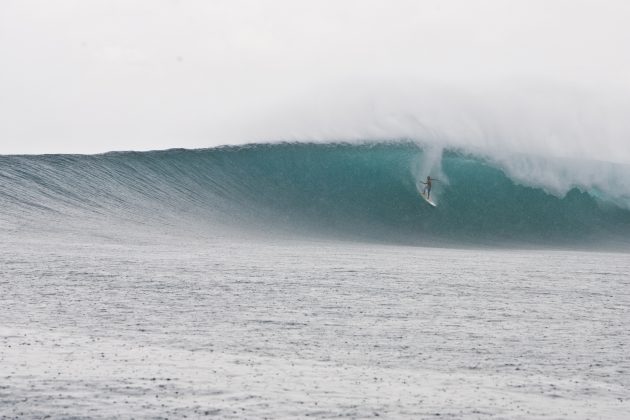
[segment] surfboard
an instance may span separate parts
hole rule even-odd
[[[435,203],[423,193],[420,194],[424,200],[432,206],[435,207],[437,207],[437,204]]]

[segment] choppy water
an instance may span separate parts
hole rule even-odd
[[[174,417],[211,415],[237,418],[328,417],[490,418],[625,418],[630,409],[630,361],[628,357],[630,309],[630,259],[627,254],[545,251],[436,249],[351,243],[241,240],[190,240],[159,235],[131,242],[108,239],[49,241],[36,237],[4,238],[0,247],[0,292],[2,308],[0,327],[0,415],[28,417]]]

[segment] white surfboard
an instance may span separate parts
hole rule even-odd
[[[437,204],[435,203],[423,193],[421,193],[422,198],[433,207],[437,207]]]

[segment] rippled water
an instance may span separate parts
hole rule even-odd
[[[630,336],[630,257],[626,254],[541,250],[456,250],[334,242],[310,242],[232,238],[217,240],[158,235],[128,240],[78,237],[49,238],[5,233],[0,244],[0,416],[174,417],[211,415],[237,418],[322,417],[559,418],[626,418],[630,410]]]

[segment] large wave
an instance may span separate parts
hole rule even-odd
[[[176,227],[210,235],[219,228],[234,227],[255,232],[288,232],[315,237],[334,237],[413,244],[480,244],[494,246],[505,244],[560,245],[591,247],[606,243],[627,247],[630,228],[630,174],[627,166],[593,162],[557,161],[527,156],[492,158],[459,150],[444,150],[408,142],[361,144],[258,144],[198,150],[175,150],[144,152],[118,152],[99,155],[0,156],[0,228],[14,230],[36,227],[42,229],[71,229],[77,226],[96,226],[103,231],[124,221],[146,227]],[[438,208],[431,208],[419,195],[419,181],[429,175],[439,178],[433,189]],[[583,176],[588,169],[593,176]]]

